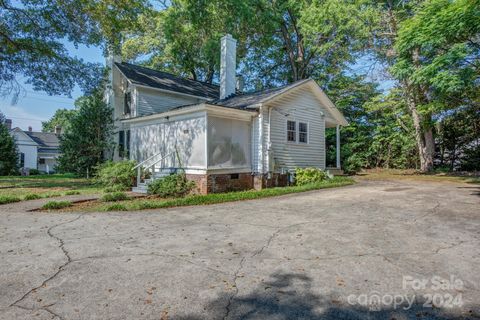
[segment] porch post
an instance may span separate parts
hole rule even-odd
[[[340,125],[337,125],[336,128],[336,166],[339,170],[341,168],[340,157]]]

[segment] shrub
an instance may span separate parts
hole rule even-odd
[[[300,185],[299,186],[313,183],[320,182],[328,178],[326,173],[322,170],[317,168],[310,167],[308,168],[296,168],[295,173],[296,185]]]
[[[28,194],[24,196],[24,200],[31,200],[40,199],[41,197],[40,195],[36,194]]]
[[[42,209],[47,210],[56,210],[72,206],[72,203],[69,201],[50,201],[48,202],[42,206]]]
[[[121,204],[116,203],[108,206],[105,210],[108,211],[127,211],[127,210],[126,206]]]
[[[136,175],[136,171],[133,169],[136,164],[135,161],[125,161],[113,162],[109,161],[99,166],[97,171],[97,175],[96,177],[98,182],[105,186],[111,187],[114,186],[120,186],[124,188],[124,190],[133,187],[135,181]]]
[[[36,169],[29,169],[29,175],[40,175],[40,171]]]
[[[189,181],[184,173],[180,173],[176,174],[173,174],[160,179],[154,181],[148,185],[148,193],[151,194],[157,195],[161,197],[182,197],[189,193],[193,189],[195,185],[194,181]]]
[[[0,196],[0,204],[4,204],[17,202],[21,201],[21,199],[17,197],[13,196]]]
[[[130,189],[131,188],[121,185],[118,184],[116,185],[109,186],[103,189],[103,191],[108,193],[113,192],[126,191]]]
[[[115,192],[111,193],[108,193],[102,196],[101,201],[105,202],[109,202],[120,201],[129,199],[128,195],[123,192]]]
[[[71,191],[67,191],[66,190],[65,195],[69,196],[67,195],[79,195],[80,193],[79,191],[75,190],[69,190]]]

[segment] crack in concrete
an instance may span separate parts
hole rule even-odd
[[[132,236],[132,230],[127,232],[117,233],[111,233],[107,235],[103,234],[99,235],[65,238],[63,239],[69,241],[91,239],[95,239],[108,237],[125,236]],[[204,225],[208,226],[212,225],[213,226],[220,226],[229,227],[236,226],[247,225],[255,227],[262,227],[274,229],[278,228],[278,226],[274,226],[258,224],[242,223],[223,223],[205,222]],[[159,227],[149,229],[142,229],[142,233],[153,232],[159,232],[170,231],[173,227],[164,227],[166,228]],[[190,224],[183,226],[178,226],[179,229],[184,229],[188,227],[198,227],[202,224]]]
[[[68,252],[64,247],[65,243],[61,238],[52,234],[52,230],[57,227],[71,223],[81,218],[83,214],[79,214],[76,218],[71,220],[54,225],[50,227],[47,231],[47,235],[60,243],[59,247],[62,251],[67,259],[67,261],[58,267],[57,271],[49,277],[44,280],[40,285],[31,289],[27,292],[21,297],[12,303],[11,302],[10,307],[14,306],[17,307],[29,310],[34,310],[36,309],[31,309],[18,305],[32,293],[44,286],[50,281],[60,274],[68,264],[72,262],[72,260]],[[61,317],[55,314],[49,310],[42,307],[38,309],[43,309],[48,312],[62,319]]]
[[[419,217],[420,218],[415,218],[412,223],[416,223],[417,221],[425,218],[436,213],[441,204],[439,203],[441,202],[436,202],[436,205],[425,214]]]
[[[459,242],[452,244],[449,246],[444,247],[440,247],[435,250],[435,254],[438,254],[440,251],[445,250],[451,249],[460,245],[466,242],[467,241],[461,240]]]
[[[224,320],[228,319],[233,301],[238,294],[237,280],[246,260],[246,255],[241,260],[238,267],[233,276],[234,292],[229,298],[226,306],[225,307],[225,314],[223,318]],[[251,259],[261,254],[268,247],[269,247],[274,238],[278,236],[281,232],[290,228],[296,226],[308,223],[317,223],[321,221],[317,221],[315,222],[306,222],[298,223],[279,228],[274,232],[272,234],[267,240],[265,244],[259,249],[253,252],[249,259]]]
[[[201,268],[207,270],[217,273],[221,273],[225,275],[229,275],[229,273],[224,271],[209,267],[203,264],[199,264],[191,260],[180,257],[174,255],[151,252],[152,253],[129,253],[117,255],[108,255],[90,256],[71,260],[72,263],[81,261],[86,260],[105,259],[114,258],[118,258],[136,256],[151,256],[164,257],[176,259],[193,265]],[[201,257],[197,259],[202,259]]]
[[[39,309],[42,309],[51,314],[55,317],[56,317],[61,320],[66,320],[63,317],[56,313],[52,311],[47,307],[43,307]]]
[[[228,317],[231,311],[231,306],[234,299],[237,296],[238,292],[237,280],[240,272],[246,259],[245,255],[241,260],[239,264],[239,266],[235,272],[233,277],[234,289],[234,293],[230,296],[226,306],[225,309],[225,314],[223,318],[224,320],[228,319]]]
[[[58,314],[54,312],[50,309],[48,308],[54,305],[54,304],[55,303],[51,304],[37,308],[29,308],[24,306],[18,305],[10,305],[10,307],[15,307],[23,310],[32,311],[43,310],[49,313],[53,316],[61,320],[65,320],[63,317]]]

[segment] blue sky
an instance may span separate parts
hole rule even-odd
[[[16,104],[11,103],[12,97],[8,97],[0,98],[0,110],[8,118],[12,119],[13,127],[19,127],[27,131],[28,126],[32,126],[34,131],[41,131],[41,122],[49,119],[54,114],[57,109],[66,108],[71,110],[74,106],[74,100],[83,94],[78,87],[72,93],[71,98],[67,96],[52,96],[40,91],[34,91],[28,84],[22,84],[25,91],[20,97]],[[77,50],[72,44],[65,43],[66,48],[74,55],[78,56],[88,62],[92,62],[105,63],[105,59],[102,51],[99,47],[93,47],[79,46]]]

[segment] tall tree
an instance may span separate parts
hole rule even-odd
[[[5,124],[5,117],[0,111],[0,175],[13,175],[18,173],[18,156],[17,149],[14,138],[10,134],[6,125]]]
[[[80,44],[91,45],[113,45],[118,44],[121,31],[132,27],[138,15],[143,9],[147,0],[20,0],[16,1],[6,0],[0,0],[0,95],[14,94],[18,96],[21,86],[18,79],[23,77],[27,83],[31,84],[35,90],[42,90],[51,95],[70,94],[76,84],[84,90],[88,91],[95,87],[101,77],[101,65],[88,63],[81,58],[71,57],[63,44],[65,40],[76,46]]]
[[[158,12],[150,12],[141,19],[142,28],[128,35],[123,47],[124,56],[128,59],[147,57],[144,63],[151,67],[164,69],[196,79],[212,82],[219,71],[220,37],[226,33],[231,33],[238,41],[238,54],[240,71],[248,80],[249,89],[266,87],[312,77],[323,82],[330,81],[329,75],[340,73],[346,63],[353,61],[357,49],[362,46],[368,33],[368,21],[371,17],[355,3],[326,0],[309,2],[288,0],[271,1],[267,0],[250,0],[246,1],[226,0],[201,1],[191,0],[176,0],[165,10]]]
[[[57,109],[52,117],[47,121],[42,121],[42,132],[55,132],[55,129],[57,126],[61,128],[62,132],[68,131],[70,126],[70,122],[76,113],[75,109],[72,110],[68,109]]]
[[[114,127],[113,122],[113,109],[107,106],[102,99],[102,94],[96,91],[93,95],[80,97],[76,102],[77,111],[70,120],[70,127],[68,131],[60,137],[60,145],[61,155],[58,161],[59,170],[65,172],[72,172],[84,176],[88,173],[92,173],[96,167],[110,156],[114,146],[112,139]]]
[[[346,172],[354,172],[364,168],[382,167],[387,168],[397,168],[402,169],[414,167],[418,161],[413,136],[413,128],[412,121],[404,102],[398,91],[394,90],[387,94],[382,93],[378,89],[376,84],[366,81],[364,77],[356,76],[348,76],[344,74],[334,79],[328,89],[327,93],[348,120],[349,125],[341,129],[341,153],[343,168]],[[326,129],[327,155],[327,165],[334,165],[336,156],[335,144],[336,136],[335,130]]]
[[[480,70],[480,43],[478,39],[480,32],[480,1],[474,0],[461,0],[457,1],[439,0],[429,0],[419,7],[415,15],[401,23],[395,48],[398,55],[398,59],[393,69],[393,73],[404,83],[405,92],[414,123],[422,170],[427,171],[433,169],[434,145],[433,133],[435,120],[442,112],[467,104],[474,104],[478,106]]]

